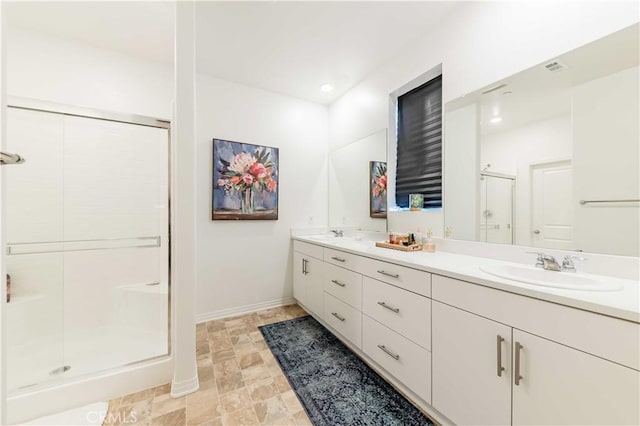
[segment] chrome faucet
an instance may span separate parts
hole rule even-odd
[[[562,271],[567,272],[576,272],[576,269],[573,261],[575,260],[579,261],[583,261],[588,260],[582,257],[573,255],[566,255],[563,260],[561,268]]]
[[[561,271],[562,268],[555,258],[554,256],[548,255],[542,252],[526,252],[532,254],[536,254],[537,256],[535,267],[537,268],[541,268],[545,270],[554,271]]]
[[[335,237],[343,237],[343,230],[339,230],[333,229],[329,231],[335,235]]]

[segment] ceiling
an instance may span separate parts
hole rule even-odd
[[[448,1],[402,1],[338,2],[270,1],[254,2],[232,1],[197,2],[197,71],[219,78],[328,105],[419,36],[426,33],[461,3]],[[172,2],[6,2],[8,21],[10,26],[68,39],[161,63],[173,64],[174,7]],[[319,90],[322,83],[331,83],[335,89],[327,94]]]

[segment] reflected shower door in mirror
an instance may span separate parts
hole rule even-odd
[[[385,232],[387,228],[386,213],[386,193],[387,130],[383,129],[368,136],[353,142],[330,153],[329,160],[329,224],[331,228],[349,228],[370,231],[378,231]]]
[[[445,224],[451,238],[637,257],[640,253],[640,74],[639,69],[640,23],[629,27],[450,102],[445,105]],[[512,194],[510,210],[507,194]]]
[[[494,243],[513,244],[513,199],[514,177],[500,176],[492,175],[484,173],[480,175],[480,203],[481,207],[480,226],[480,241]]]

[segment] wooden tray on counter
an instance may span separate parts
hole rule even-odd
[[[415,244],[407,246],[395,244],[391,244],[387,242],[381,241],[383,242],[377,242],[374,244],[378,247],[407,252],[417,251],[421,251],[423,246],[419,244]]]

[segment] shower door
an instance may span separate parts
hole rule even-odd
[[[514,180],[510,178],[488,175],[480,175],[480,200],[481,206],[480,210],[481,214],[480,221],[480,241],[486,242],[508,244],[513,244],[513,232]]]
[[[168,353],[169,290],[168,273],[169,224],[168,129],[152,123],[143,125],[104,119],[104,114],[71,115],[62,111],[49,112],[10,106],[7,110],[7,131],[6,150],[20,154],[26,161],[22,164],[3,167],[5,183],[4,189],[6,278],[10,283],[10,297],[6,302],[7,390],[12,392],[53,381],[119,367]]]

